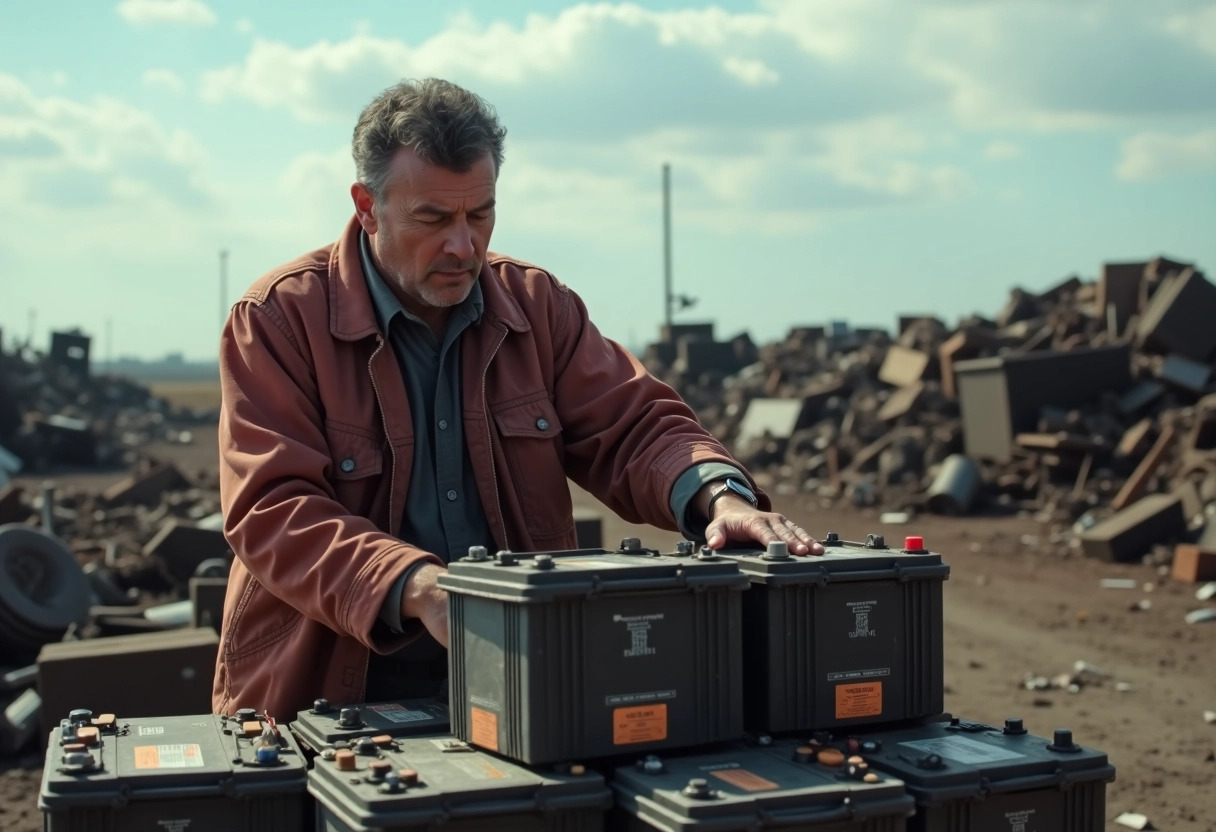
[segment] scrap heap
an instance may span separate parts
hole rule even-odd
[[[951,328],[930,314],[901,316],[895,337],[880,329],[851,329],[846,323],[792,328],[784,341],[755,348],[746,335],[715,342],[712,324],[672,324],[643,355],[649,369],[678,389],[704,422],[771,489],[779,494],[814,493],[828,506],[841,499],[894,512],[1032,511],[1061,531],[1073,527],[1086,554],[1113,560],[1138,560],[1156,543],[1196,540],[1201,548],[1216,547],[1216,523],[1204,531],[1216,505],[1216,387],[1212,383],[1216,346],[1216,288],[1194,265],[1160,257],[1145,262],[1104,264],[1096,281],[1072,276],[1040,294],[1015,287],[1004,307],[991,319],[973,316]],[[1058,534],[1052,538],[1065,553],[1074,535]]]

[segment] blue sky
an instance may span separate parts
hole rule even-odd
[[[993,314],[1014,285],[1041,290],[1072,274],[1093,279],[1104,262],[1169,255],[1216,274],[1216,3],[1193,0],[759,0],[714,3],[368,2],[312,8],[276,0],[254,4],[200,0],[41,3],[7,0],[0,35],[0,318],[6,342],[28,333],[33,309],[35,344],[45,346],[48,329],[79,327],[97,338],[95,355],[214,357],[221,313],[261,272],[335,238],[350,215],[350,130],[365,101],[401,77],[441,76],[470,87],[495,105],[509,131],[493,248],[547,267],[583,296],[604,333],[634,346],[652,340],[662,319],[661,165],[672,163],[674,286],[700,302],[677,320],[714,319],[723,338],[747,330],[759,342],[780,338],[790,326],[839,319],[891,327],[899,313]],[[229,295],[219,298],[219,250],[229,250]]]

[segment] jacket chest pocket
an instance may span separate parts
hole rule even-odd
[[[552,402],[545,396],[520,404],[516,404],[494,411],[492,415],[508,463],[510,480],[522,506],[524,525],[536,536],[549,536],[561,533],[570,525],[571,504],[564,465],[564,450],[562,440],[562,426]]]
[[[327,421],[326,432],[330,454],[328,478],[333,487],[336,499],[351,513],[381,522],[388,518],[377,516],[375,510],[380,502],[387,503],[388,482],[383,474],[387,467],[385,457],[388,452],[386,441],[372,437],[357,429]]]

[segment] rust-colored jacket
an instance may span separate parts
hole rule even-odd
[[[383,599],[401,572],[420,560],[442,561],[395,537],[403,516],[416,438],[401,370],[377,323],[358,256],[358,222],[352,218],[340,240],[262,276],[232,309],[221,339],[220,487],[226,537],[235,554],[226,600],[213,694],[214,712],[230,714],[240,707],[264,708],[284,722],[322,696],[337,704],[363,701],[369,650],[389,654],[418,636],[422,627],[397,635],[378,620]],[[696,462],[738,462],[698,424],[691,410],[632,357],[597,331],[578,296],[542,269],[491,253],[480,275],[486,309],[481,320],[462,335],[462,419],[468,452],[496,546],[524,552],[574,548],[576,543],[567,475],[626,520],[676,530],[668,499],[676,478]]]

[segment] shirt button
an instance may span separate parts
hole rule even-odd
[[[454,490],[447,490],[446,496],[449,501],[455,501],[457,498],[457,492]]]
[[[355,469],[356,465],[355,461],[351,458],[346,458],[341,461],[340,466],[342,471],[348,473],[352,472]]]
[[[438,423],[438,427],[442,430],[446,430],[448,427],[448,422],[444,419],[440,419]]]
[[[543,431],[549,429],[549,424],[547,420],[543,418],[539,418],[536,422],[536,426],[539,430]]]

